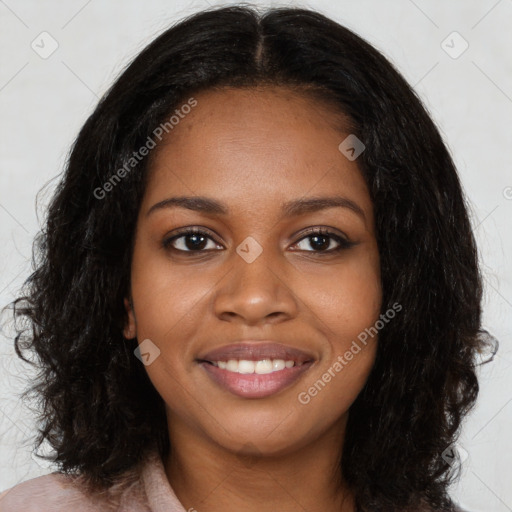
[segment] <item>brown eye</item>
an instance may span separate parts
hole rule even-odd
[[[299,249],[308,252],[329,253],[333,253],[350,248],[357,244],[326,229],[316,228],[307,232],[307,235],[294,245],[298,245],[309,238],[308,246],[312,249],[311,251],[305,248]]]
[[[220,246],[213,239],[208,232],[195,228],[188,228],[183,230],[171,237],[166,238],[162,243],[163,247],[166,249],[171,249],[183,252],[202,252],[211,250]],[[208,242],[211,242],[210,247],[208,247]]]

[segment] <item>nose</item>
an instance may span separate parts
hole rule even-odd
[[[289,274],[283,267],[284,262],[279,262],[269,251],[265,250],[252,262],[247,261],[236,252],[233,256],[233,267],[221,281],[218,289],[214,295],[214,305],[215,313],[219,319],[226,321],[237,322],[248,325],[256,325],[270,322],[274,323],[288,320],[296,316],[298,309],[298,300],[293,291],[293,285],[290,281]]]

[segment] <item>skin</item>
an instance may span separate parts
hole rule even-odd
[[[250,89],[226,89],[196,94],[197,106],[179,122],[154,154],[147,186],[138,217],[131,275],[131,302],[125,301],[129,319],[124,332],[126,338],[150,339],[161,352],[145,369],[166,404],[172,457],[163,462],[169,482],[186,509],[215,511],[354,511],[353,496],[343,483],[339,466],[348,411],[366,381],[374,363],[377,341],[376,336],[307,404],[299,403],[298,394],[309,389],[350,347],[359,334],[379,319],[382,295],[372,201],[356,161],[349,161],[337,147],[349,133],[329,107],[310,97],[281,87]],[[208,350],[244,339],[273,340],[310,352],[315,358],[315,364],[288,388],[268,397],[256,399],[239,398],[217,385],[194,359]],[[363,216],[344,206],[282,217],[280,209],[284,202],[312,197],[346,197],[358,205]],[[204,213],[180,207],[158,208],[147,214],[153,205],[173,196],[206,196],[227,204],[228,215]],[[190,236],[177,239],[166,249],[161,243],[186,225],[199,227],[213,235],[197,250]],[[322,226],[356,244],[339,252],[325,253],[339,246],[334,238],[314,240],[303,231]],[[235,250],[250,235],[264,251],[250,264]]]

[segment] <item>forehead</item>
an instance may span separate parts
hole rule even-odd
[[[243,209],[274,205],[278,207],[289,199],[297,197],[342,194],[358,202],[362,208],[370,212],[372,207],[367,188],[356,161],[349,161],[337,147],[350,133],[348,119],[340,112],[336,112],[326,103],[287,88],[265,87],[265,88],[209,90],[193,96],[198,104],[175,125],[155,151],[151,164],[145,202],[156,202],[170,195],[190,195],[213,196],[224,202]]]

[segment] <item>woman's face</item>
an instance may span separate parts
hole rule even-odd
[[[371,198],[357,164],[346,157],[337,147],[350,134],[336,127],[332,111],[321,104],[283,88],[210,91],[196,95],[197,105],[175,125],[153,160],[138,219],[131,274],[132,307],[124,336],[137,336],[150,379],[166,404],[171,438],[192,431],[235,453],[248,443],[262,454],[277,454],[299,449],[334,428],[342,432],[349,408],[364,385],[375,359],[376,337],[362,344],[357,337],[378,320],[381,306],[380,270]],[[262,352],[235,352],[229,358],[256,361],[239,365],[242,371],[270,372],[253,374],[236,372],[237,363],[227,363],[227,368],[198,360],[209,352],[238,342],[259,349],[265,341],[281,345]],[[275,361],[256,363],[261,359],[293,359],[293,354],[278,352],[283,345],[302,352],[305,367]],[[326,207],[308,200],[321,199],[337,200],[337,205]],[[179,232],[188,226],[205,233],[188,235]],[[186,196],[192,199],[177,204],[169,199]],[[332,235],[307,233],[321,228]],[[207,197],[208,203],[196,201]]]

